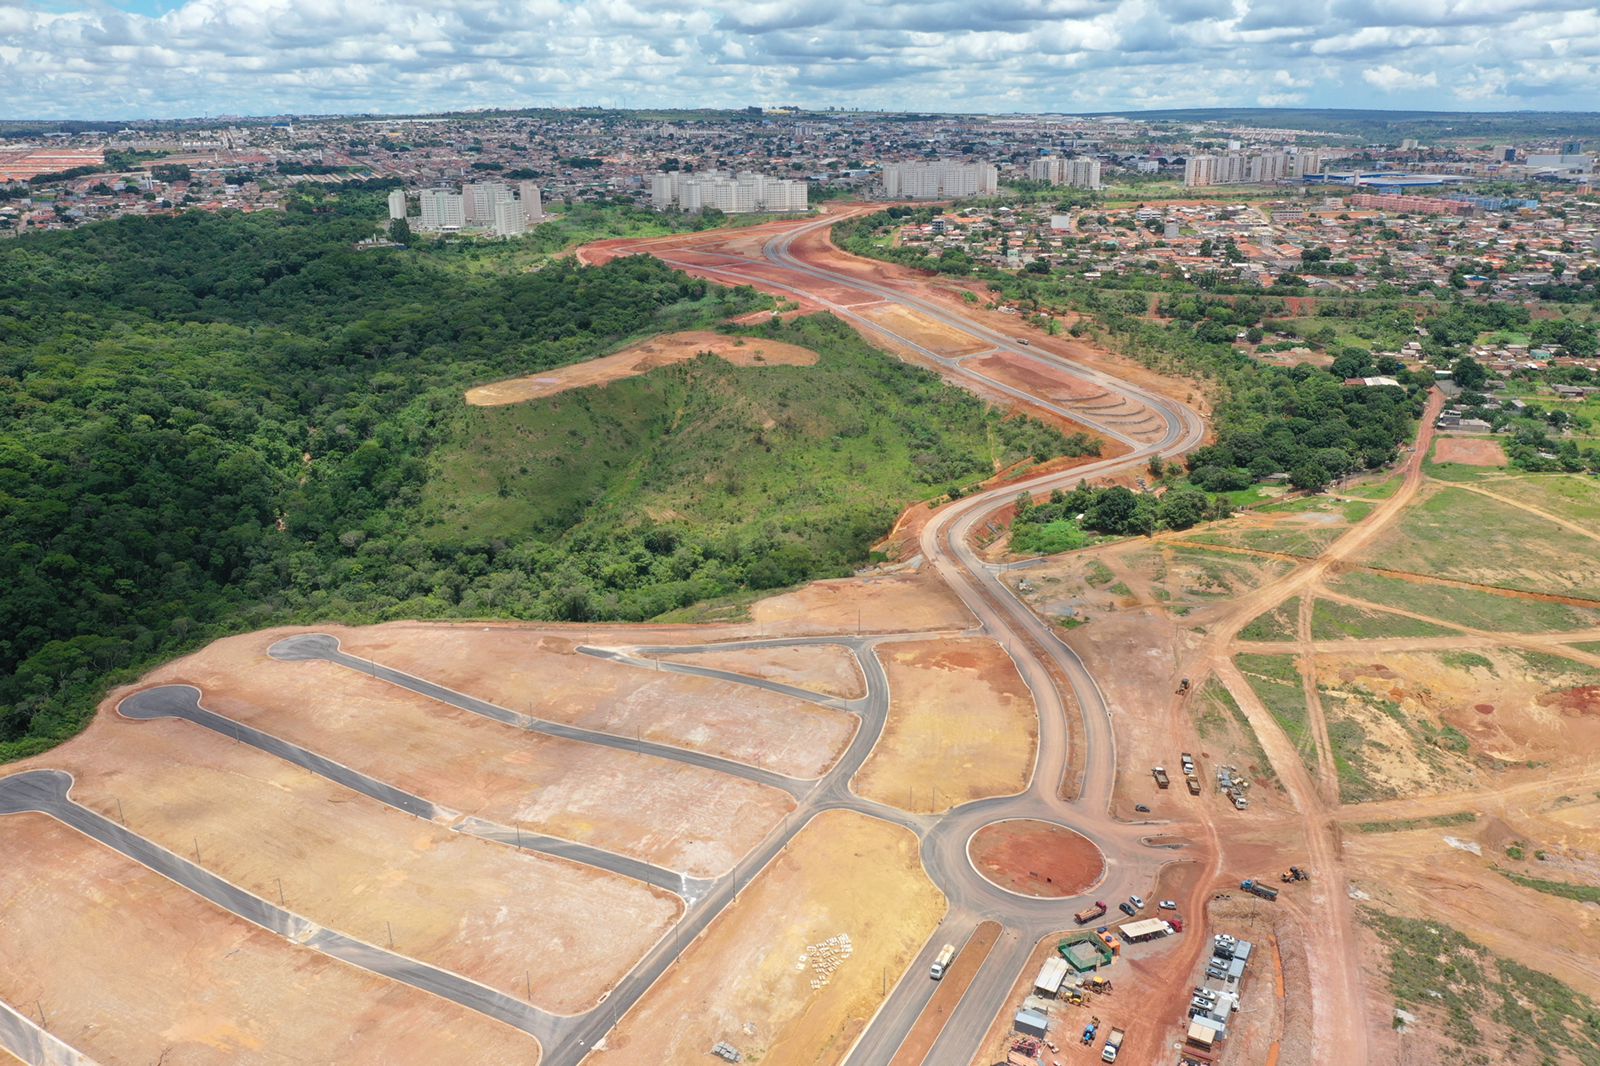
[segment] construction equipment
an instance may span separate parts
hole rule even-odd
[[[1291,866],[1289,870],[1280,874],[1280,880],[1284,883],[1289,883],[1309,880],[1309,873],[1305,870],[1297,866]]]
[[[1099,1019],[1096,1015],[1086,1027],[1081,1038],[1081,1042],[1085,1045],[1089,1045],[1093,1043],[1099,1026]]]
[[[1168,774],[1165,767],[1157,766],[1152,769],[1152,774],[1159,789],[1168,789],[1170,782]]]
[[[1276,900],[1278,894],[1278,890],[1253,879],[1247,879],[1242,881],[1240,886],[1242,890],[1249,892],[1261,898],[1271,901]]]
[[[1108,1063],[1116,1061],[1125,1033],[1122,1028],[1113,1028],[1107,1038],[1102,1054],[1102,1061]]]
[[[1082,925],[1094,920],[1104,915],[1108,909],[1106,903],[1102,901],[1097,901],[1094,906],[1078,912],[1074,916],[1076,923]]]
[[[1099,994],[1104,994],[1109,993],[1112,989],[1112,981],[1108,978],[1100,976],[1094,976],[1087,979],[1086,986],[1089,990]]]
[[[1183,677],[1177,690],[1178,694],[1186,694],[1190,688],[1191,682],[1189,677]]]
[[[945,944],[942,948],[931,967],[930,975],[933,980],[940,980],[953,961],[956,951],[955,945]]]
[[[1192,774],[1186,775],[1186,783],[1190,794],[1196,796],[1200,795],[1201,789],[1200,783],[1198,778]]]

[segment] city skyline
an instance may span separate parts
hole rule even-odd
[[[630,0],[420,5],[345,4],[336,11],[306,0],[80,2],[0,4],[0,82],[12,118],[146,119],[228,114],[402,112],[523,106],[726,107],[793,102],[806,106],[951,112],[1079,112],[1215,106],[1414,108],[1483,111],[1592,108],[1600,93],[1600,11],[1573,0],[1489,4],[1459,0],[1403,5],[1385,0],[1330,0],[1287,8],[1249,0],[1013,0],[979,9],[956,4],[679,4]]]

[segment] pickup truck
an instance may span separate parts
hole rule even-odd
[[[1116,1062],[1125,1033],[1122,1028],[1113,1028],[1108,1036],[1102,1052],[1102,1061],[1107,1063]]]

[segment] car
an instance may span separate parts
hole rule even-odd
[[[1129,901],[1135,909],[1143,909],[1145,905],[1145,901],[1140,897],[1136,895],[1129,896]]]
[[[1142,804],[1136,804],[1134,810],[1139,813],[1150,813],[1151,809],[1149,806]]]
[[[1030,342],[1028,339],[1019,337],[1020,338],[1016,338],[1017,342],[1018,343],[1024,346],[1030,346]]]
[[[1175,910],[1178,908],[1178,904],[1172,900],[1161,900],[1159,903],[1159,909],[1166,910]]]
[[[1124,901],[1119,904],[1119,908],[1122,912],[1131,917],[1137,913],[1137,909],[1127,901]]]

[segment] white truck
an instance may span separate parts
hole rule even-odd
[[[1122,1028],[1113,1028],[1109,1034],[1102,1052],[1102,1062],[1111,1063],[1116,1061],[1125,1033]]]
[[[930,975],[933,980],[938,980],[942,978],[953,961],[956,954],[956,949],[954,945],[946,944],[941,949],[931,967]]]

